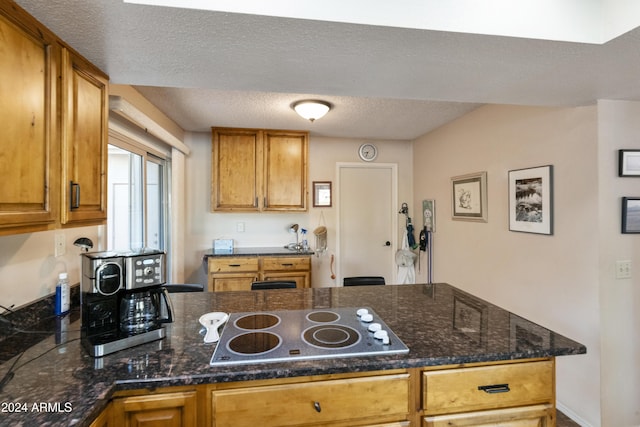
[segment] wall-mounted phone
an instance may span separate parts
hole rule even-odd
[[[428,235],[426,227],[422,227],[424,228],[420,231],[419,238],[419,250],[424,252],[427,248],[428,242]]]
[[[423,227],[420,233],[419,242],[420,251],[423,251],[427,253],[428,264],[427,283],[432,284],[433,262],[432,256],[433,248],[433,234],[435,231],[435,199],[428,199],[422,201],[423,221]]]
[[[423,200],[422,204],[423,218],[423,227],[420,233],[419,238],[419,246],[421,251],[426,251],[429,243],[429,232],[435,232],[435,200],[431,199]]]
[[[435,232],[435,200],[431,199],[432,200],[423,200],[422,204],[423,210],[423,227],[428,231]]]

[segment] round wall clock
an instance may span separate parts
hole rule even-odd
[[[377,148],[375,145],[369,143],[365,143],[359,147],[359,151],[358,152],[361,159],[365,161],[372,161],[376,159],[378,153]]]

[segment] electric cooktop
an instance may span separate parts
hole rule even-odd
[[[384,355],[408,353],[409,349],[371,308],[339,308],[277,311],[232,313],[225,325],[210,362],[211,366],[255,363],[347,357]]]

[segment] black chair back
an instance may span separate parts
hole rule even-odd
[[[385,281],[384,277],[378,276],[360,276],[356,277],[345,277],[343,280],[343,286],[353,286],[374,285],[385,285]]]
[[[287,289],[296,288],[296,281],[273,281],[263,281],[253,282],[251,288],[253,290],[281,289]]]

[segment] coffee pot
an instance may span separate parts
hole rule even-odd
[[[172,322],[172,313],[167,290],[163,287],[156,287],[132,292],[128,292],[122,296],[120,303],[120,331],[127,335],[134,335],[156,329],[163,323]]]

